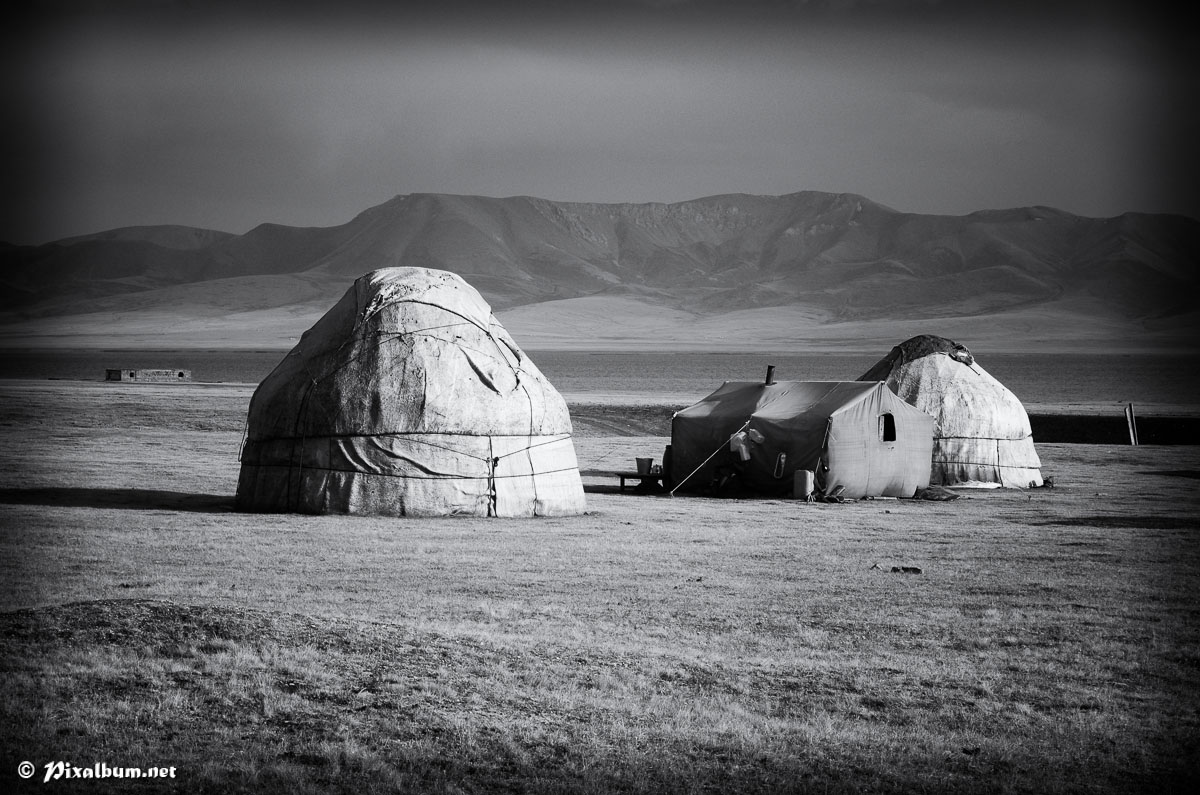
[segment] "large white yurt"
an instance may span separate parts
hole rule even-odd
[[[429,516],[458,515],[513,517],[583,513],[585,505],[566,402],[499,324],[481,295],[456,274],[423,268],[387,268],[367,273],[315,324],[258,387],[251,401],[236,500],[237,509],[250,511]]]
[[[1018,397],[983,369],[965,346],[935,335],[920,335],[895,346],[890,353],[857,380],[864,381],[884,381],[900,398],[933,417],[935,421],[930,483],[937,485],[995,485],[1020,488],[1042,486],[1041,463],[1034,445],[1028,414]]]

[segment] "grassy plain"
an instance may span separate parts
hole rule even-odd
[[[662,452],[666,438],[643,435],[654,414],[574,411],[589,508],[583,517],[532,520],[406,520],[237,514],[231,507],[249,387],[0,381],[0,789],[40,791],[46,762],[177,767],[174,780],[57,780],[62,790],[321,792],[1189,792],[1200,770],[1200,447],[1038,446],[1056,489],[966,492],[953,502],[873,500],[838,505],[621,494],[605,472]],[[25,759],[37,764],[35,777],[23,783],[15,769]]]

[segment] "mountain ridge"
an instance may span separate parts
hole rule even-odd
[[[428,193],[398,195],[331,227],[294,227],[264,222],[241,235],[174,225],[127,227],[36,246],[0,248],[0,278],[6,297],[0,308],[0,345],[85,344],[153,335],[154,318],[164,318],[158,338],[212,344],[264,344],[244,323],[249,312],[270,320],[260,327],[284,347],[334,302],[356,277],[375,268],[405,264],[458,272],[486,297],[520,341],[521,328],[537,342],[579,346],[597,338],[601,320],[580,324],[573,342],[561,327],[550,335],[538,312],[569,330],[583,305],[608,300],[618,329],[639,312],[675,320],[623,338],[604,333],[611,345],[642,344],[650,333],[666,347],[697,344],[696,334],[716,334],[710,344],[753,343],[762,336],[801,347],[810,339],[863,343],[862,329],[923,323],[987,330],[993,320],[997,341],[1037,322],[1027,319],[1059,308],[1078,321],[1078,344],[1187,345],[1199,325],[1192,298],[1200,281],[1200,222],[1183,216],[1129,213],[1109,218],[1087,218],[1044,206],[983,210],[956,216],[903,213],[856,194],[802,191],[778,196],[730,193],[671,203],[557,202],[530,196],[494,197]],[[1070,325],[1054,324],[1056,338],[1072,334]]]

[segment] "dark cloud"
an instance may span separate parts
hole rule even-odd
[[[334,224],[398,193],[436,191],[591,201],[673,201],[722,192],[782,193],[806,189],[859,192],[902,210],[962,213],[986,207],[1046,204],[1089,215],[1193,208],[1188,178],[1196,127],[1190,108],[1191,53],[1145,9],[1134,23],[1105,3],[822,2],[664,0],[435,3],[62,3],[47,6],[5,34],[3,97],[20,122],[6,131],[4,177],[14,197],[0,219],[0,239],[31,242],[132,224],[173,222],[242,232],[262,221],[307,225]]]

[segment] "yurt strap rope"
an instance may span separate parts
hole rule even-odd
[[[487,516],[498,516],[497,500],[498,502],[498,494],[496,484],[496,470],[499,460],[498,458],[493,458],[489,461],[488,474],[488,503]],[[494,441],[489,436],[489,451],[494,451]]]
[[[420,444],[482,461],[499,460],[518,455],[539,447],[557,444],[572,438],[568,433],[551,437],[536,443],[530,443],[498,456],[488,455],[478,455],[453,447],[422,439],[409,439],[413,443]],[[302,445],[308,440],[316,440],[324,438],[330,441],[337,438],[366,438],[383,435],[394,436],[414,436],[425,435],[419,432],[399,432],[388,434],[354,434],[292,437],[293,441],[299,441]],[[440,433],[437,435],[468,436],[479,436],[476,434],[452,434]],[[533,437],[526,437],[528,441],[532,442]]]
[[[296,472],[296,479],[295,500],[293,500],[292,477],[287,479],[286,505],[293,509],[299,505],[301,487],[303,483],[304,463],[303,454],[306,444],[306,428],[301,426],[312,390],[319,381],[306,371],[309,376],[308,382],[302,395],[293,430],[300,430],[299,445],[300,456],[298,462],[296,458],[297,448],[294,436],[291,452],[289,458],[290,462],[295,462]]]
[[[1041,469],[1037,466],[1021,464],[1003,464],[993,461],[987,462],[955,460],[956,459],[935,459],[930,462],[934,464],[951,464],[961,466],[972,466],[992,468],[1025,470],[1023,469]]]
[[[485,475],[475,475],[440,473],[420,475],[411,473],[385,472],[365,472],[355,469],[345,469],[329,466],[310,466],[305,469],[311,472],[334,472],[357,475],[368,475],[374,477],[385,477],[409,480],[456,480],[461,481],[478,480],[489,481],[519,479],[534,476],[550,475],[565,472],[577,471],[577,467],[562,467],[553,469],[507,474],[496,474],[494,470]],[[286,465],[259,464],[260,467],[286,467]]]
[[[487,329],[471,318],[461,313],[442,305],[431,302],[412,299],[405,297],[390,303],[405,303],[429,306],[436,310],[461,318],[465,323],[478,328],[485,333],[489,333]],[[363,323],[370,319],[370,317],[382,310],[386,304],[381,304],[373,309],[369,307],[361,313],[357,323]]]
[[[375,333],[381,336],[386,334],[394,339],[412,335],[424,334],[428,332],[464,326],[474,326],[474,324],[467,321],[458,321],[447,323],[400,331],[385,329],[376,329]]]
[[[241,462],[245,450],[248,432],[249,416],[247,415],[246,419],[244,419],[243,427],[237,461]]]
[[[497,457],[497,460],[521,454],[533,449],[540,447],[558,443],[571,438],[568,434],[563,436],[557,437],[534,444],[527,444],[526,446]]]

